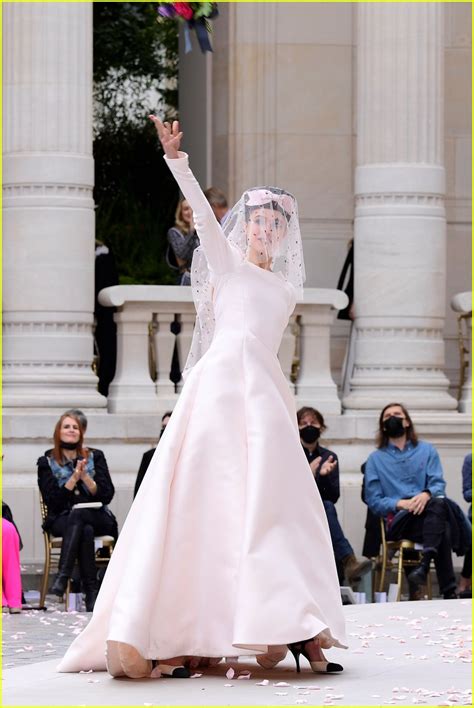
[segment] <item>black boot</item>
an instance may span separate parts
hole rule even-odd
[[[78,524],[73,524],[67,528],[62,541],[58,572],[52,587],[51,592],[59,597],[63,596],[72,573],[77,556],[82,534],[82,526]]]
[[[423,551],[422,558],[420,565],[408,574],[407,578],[410,584],[416,588],[426,584],[427,578],[429,573],[431,561],[435,558],[436,552],[431,550],[427,551]]]
[[[94,535],[94,528],[90,525],[84,526],[81,544],[79,550],[79,564],[81,575],[81,581],[85,596],[86,612],[92,612],[94,608],[96,598],[98,593],[97,570],[95,560]]]

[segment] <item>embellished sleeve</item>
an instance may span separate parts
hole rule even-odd
[[[236,254],[228,242],[200,186],[189,167],[187,154],[180,151],[177,159],[164,158],[168,166],[176,180],[182,192],[192,209],[197,233],[204,251],[211,271],[218,275],[234,270],[236,263]]]

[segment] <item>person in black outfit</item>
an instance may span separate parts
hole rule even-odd
[[[337,285],[337,289],[345,292],[348,297],[349,301],[347,306],[339,311],[337,315],[337,319],[348,320],[353,320],[354,318],[352,309],[354,297],[354,243],[352,238],[349,243],[348,251],[346,257]]]
[[[76,560],[78,560],[81,579],[85,592],[86,611],[93,611],[97,592],[97,575],[95,559],[94,536],[99,535],[110,535],[117,539],[118,533],[116,518],[106,506],[112,499],[115,491],[103,453],[98,449],[89,450],[83,446],[84,432],[79,418],[71,413],[62,414],[54,429],[54,448],[38,459],[38,484],[48,512],[42,528],[56,536],[62,536],[62,542],[58,573],[52,587],[52,592],[60,597],[64,594]],[[93,503],[101,503],[100,508],[72,508],[77,504]]]
[[[99,379],[98,390],[104,396],[108,395],[109,385],[115,376],[117,349],[117,334],[114,316],[115,308],[107,307],[100,304],[98,298],[99,293],[102,289],[119,284],[119,280],[114,256],[110,249],[99,241],[96,241],[95,260],[95,303],[94,307],[95,325],[94,339],[99,359],[97,375]]]
[[[340,496],[339,471],[337,455],[319,444],[319,436],[326,428],[322,414],[314,408],[304,407],[297,411],[298,423],[302,445],[320,493],[326,513],[338,572],[341,583],[345,574],[349,583],[358,582],[363,574],[367,573],[371,567],[371,560],[357,560],[351,545],[345,536],[338,519],[335,505]]]
[[[146,472],[155,452],[156,447],[149,450],[144,453],[142,458],[136,480],[134,490],[133,497],[134,499],[142,482],[144,478]],[[171,411],[166,411],[163,416],[161,423],[161,430],[159,438],[160,440],[162,436],[171,416]]]

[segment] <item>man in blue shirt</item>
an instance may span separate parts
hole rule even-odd
[[[387,527],[387,539],[394,540],[407,538],[423,545],[421,565],[408,575],[409,582],[416,587],[425,584],[431,561],[434,560],[441,594],[447,599],[455,598],[456,582],[452,562],[449,522],[445,499],[445,483],[438,453],[431,444],[418,440],[412,421],[405,407],[397,403],[391,403],[382,410],[379,420],[378,449],[368,457],[365,473],[365,496],[368,506],[374,514],[385,518]]]

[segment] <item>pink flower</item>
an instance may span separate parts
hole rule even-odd
[[[174,2],[173,6],[177,14],[181,16],[186,20],[191,20],[194,14],[193,10],[188,3],[184,2]]]

